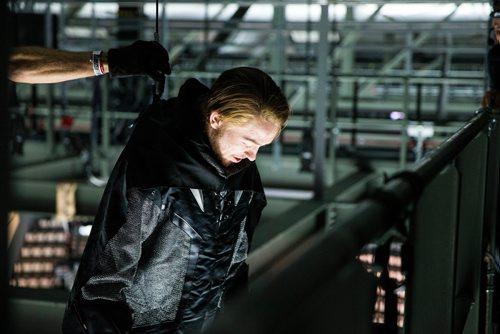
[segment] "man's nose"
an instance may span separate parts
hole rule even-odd
[[[257,153],[259,148],[258,147],[256,148],[249,149],[245,151],[245,156],[248,160],[253,161],[255,161]]]

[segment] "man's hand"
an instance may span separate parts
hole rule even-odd
[[[481,106],[485,108],[489,107],[492,108],[500,108],[500,91],[496,89],[491,89],[487,91],[483,97],[481,102]]]
[[[108,53],[108,60],[109,70],[111,77],[121,77],[139,75],[148,75],[156,81],[160,81],[164,75],[170,74],[171,70],[169,62],[169,56],[167,50],[158,43],[153,41],[137,41],[130,45],[122,48],[110,49]]]

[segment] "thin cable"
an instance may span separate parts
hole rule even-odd
[[[157,102],[160,100],[164,90],[165,82],[165,77],[162,75],[161,79],[159,81],[155,81],[154,85],[153,86],[153,102]],[[154,40],[158,43],[160,42],[159,37],[159,0],[156,0],[156,30],[154,34]]]
[[[154,35],[154,40],[157,42],[159,42],[159,9],[159,0],[156,0],[156,29]]]

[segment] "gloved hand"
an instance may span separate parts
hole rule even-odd
[[[167,50],[157,42],[151,41],[137,41],[128,46],[120,48],[112,49],[108,50],[108,58],[109,72],[111,77],[122,77],[138,75],[148,75],[156,81],[160,81],[164,75],[170,74],[171,70],[169,62],[169,56]]]
[[[496,89],[491,89],[487,91],[483,97],[481,102],[481,106],[485,108],[487,107],[494,108],[500,108],[500,91]]]

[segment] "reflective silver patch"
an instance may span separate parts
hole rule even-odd
[[[241,262],[247,259],[248,247],[248,238],[245,229],[246,217],[241,223],[238,238],[236,242],[232,259],[231,263],[233,266],[233,264]]]
[[[204,208],[203,199],[203,194],[201,190],[199,189],[194,189],[190,188],[191,191],[196,201],[202,212],[205,212]]]
[[[234,200],[234,204],[235,206],[239,203],[239,199],[240,200],[243,193],[243,191],[239,190],[234,192],[235,199]]]
[[[149,237],[156,227],[160,212],[159,208],[138,189],[131,189],[127,195],[128,201],[128,210],[126,220],[115,235],[109,240],[97,260],[95,271],[93,275],[82,288],[82,295],[84,299],[91,300],[100,298],[111,300],[122,300],[121,290],[131,285],[135,272],[135,268],[134,264],[140,259],[141,253],[141,243]]]
[[[168,218],[159,224],[157,229],[146,242],[154,252],[150,258],[140,263],[133,285],[125,291],[127,300],[134,314],[134,327],[175,320],[182,294],[189,259],[191,240],[189,233],[181,228],[187,223],[175,213]]]

